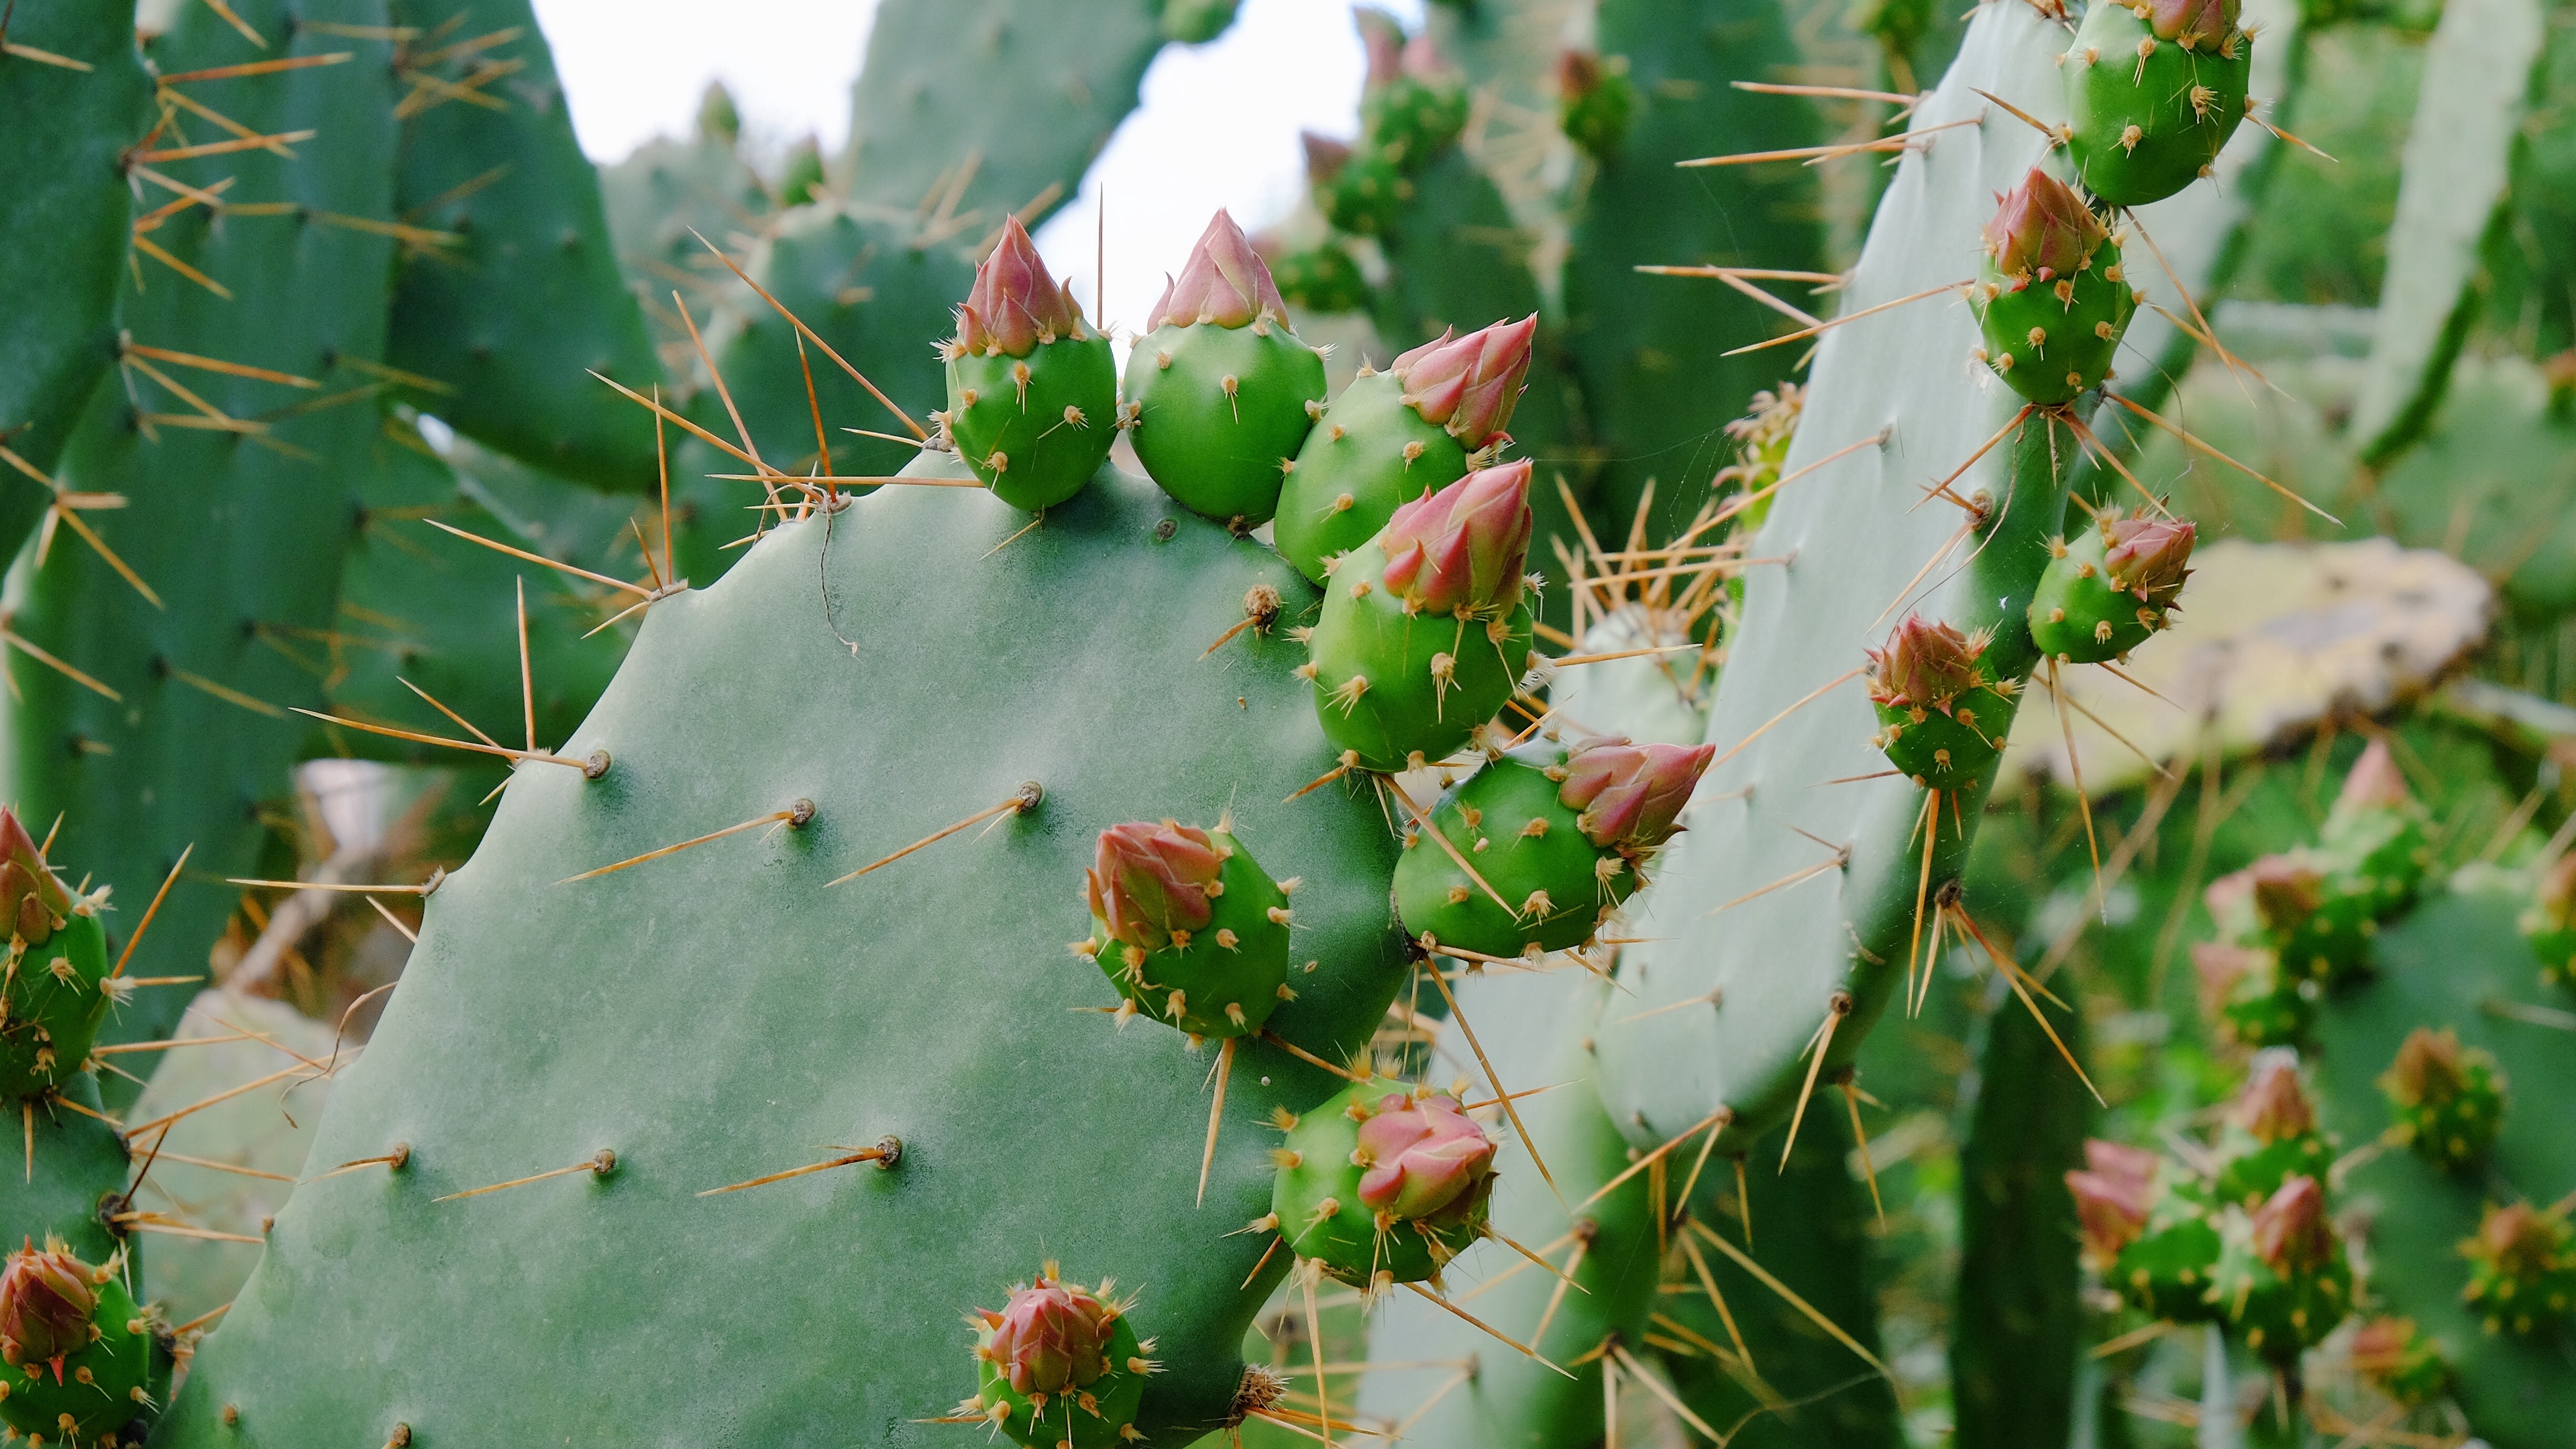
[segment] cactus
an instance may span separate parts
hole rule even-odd
[[[1119,412],[1110,341],[1087,325],[1067,285],[1054,283],[1026,232],[1015,218],[1006,221],[1001,242],[979,269],[974,290],[959,310],[958,335],[945,346],[949,405],[941,419],[944,431],[977,477],[1012,506],[1036,513],[1065,500],[1081,488],[1109,453]]]
[[[135,51],[132,17],[114,6],[32,5],[0,24],[0,101],[9,109],[20,179],[0,202],[0,232],[12,240],[0,257],[0,291],[14,299],[0,354],[0,461],[17,475],[0,494],[0,546],[13,555],[50,501],[27,486],[44,487],[79,412],[116,353],[114,317],[134,203],[119,154],[149,127],[145,72]]]
[[[40,1248],[28,1244],[10,1253],[0,1271],[0,1358],[8,1370],[0,1375],[0,1422],[38,1443],[114,1444],[119,1430],[160,1406],[152,1392],[155,1364],[154,1323],[119,1281],[120,1263],[90,1264],[79,1259],[56,1239]]]
[[[2212,171],[2214,161],[2248,111],[2253,38],[2241,28],[2237,0],[2150,0],[2134,7],[2110,4],[2089,7],[2067,53],[2064,68],[2069,150],[2089,192],[2116,206],[2142,205],[2169,197]]]

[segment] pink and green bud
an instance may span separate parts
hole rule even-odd
[[[2386,739],[2373,739],[2347,776],[2339,793],[2333,813],[2342,816],[2370,809],[2403,809],[2412,804],[2412,797]]]
[[[2476,1234],[2459,1245],[2462,1254],[2494,1277],[2526,1286],[2570,1266],[2570,1228],[2567,1218],[2557,1211],[2536,1209],[2526,1202],[2503,1206],[2487,1205]]]
[[[1027,356],[1039,343],[1084,336],[1080,310],[1071,293],[1070,279],[1060,285],[1050,276],[1031,238],[1016,218],[1006,219],[1001,240],[981,264],[967,301],[958,310],[958,335],[953,345],[965,354]]]
[[[2331,1260],[2337,1242],[2326,1215],[2324,1192],[2315,1178],[2300,1173],[2289,1178],[2252,1213],[2252,1245],[2257,1256],[2282,1275],[2320,1267]]]
[[[1998,197],[1999,209],[1983,230],[1986,247],[2000,273],[2022,279],[2014,290],[2034,279],[2042,281],[2075,275],[2109,233],[2074,191],[2040,168],[2033,167],[2013,192]]]
[[[2237,29],[2240,0],[2147,0],[2147,21],[2154,34],[2164,40],[2182,40],[2188,35],[2191,49],[2205,42],[2213,42]]]
[[[1716,752],[1713,745],[1686,747],[1670,744],[1633,745],[1621,737],[1606,737],[1580,742],[1567,760],[1558,799],[1580,813],[1578,827],[1595,846],[1651,849],[1662,845],[1677,829],[1675,822]]]
[[[1955,698],[1984,683],[1979,661],[1987,644],[1984,635],[1967,636],[1948,623],[1927,621],[1919,615],[1909,615],[1893,632],[1885,649],[1866,651],[1872,667],[1867,689],[1872,703],[1892,709],[1922,707],[1948,713]]]
[[[2142,1234],[2147,1220],[2146,1194],[2129,1183],[2087,1171],[2069,1171],[2063,1176],[2078,1211],[2085,1257],[2099,1269],[2107,1271],[2121,1251]]]
[[[1106,1355],[1118,1309],[1080,1286],[1067,1285],[1050,1277],[1015,1291],[1001,1313],[977,1310],[993,1335],[982,1353],[994,1363],[1014,1391],[1023,1394],[1054,1394],[1091,1385],[1109,1368]]]
[[[1353,20],[1362,40],[1366,65],[1363,82],[1363,93],[1373,93],[1392,83],[1404,70],[1406,39],[1400,23],[1385,11],[1369,6],[1360,6],[1353,9]]]
[[[2293,930],[2316,912],[2324,902],[2325,875],[2313,865],[2290,855],[2273,855],[2257,861],[2247,872],[2256,913],[2266,928],[2275,931]]]
[[[1094,867],[1086,873],[1087,899],[1092,913],[1111,939],[1146,950],[1158,950],[1171,943],[1174,933],[1204,929],[1213,913],[1209,894],[1227,854],[1202,830],[1167,820],[1159,823],[1133,822],[1115,825],[1100,833]]]
[[[1473,472],[1445,488],[1398,507],[1377,540],[1385,559],[1382,582],[1414,609],[1436,613],[1480,614],[1509,609],[1519,598],[1534,519],[1527,498],[1532,465],[1526,460]]]
[[[87,1347],[92,1338],[90,1316],[97,1302],[87,1269],[58,1242],[50,1240],[44,1250],[35,1249],[30,1239],[20,1251],[10,1254],[0,1273],[0,1358],[13,1367],[56,1360]]]
[[[2228,1121],[2266,1145],[2316,1131],[2315,1111],[2299,1082],[2295,1057],[2286,1051],[2258,1053],[2248,1082],[2228,1110]]]
[[[1300,136],[1309,182],[1318,185],[1328,182],[1349,163],[1354,153],[1351,144],[1311,131],[1304,131]]]
[[[1358,1128],[1358,1153],[1367,1163],[1360,1185],[1360,1198],[1367,1207],[1405,1221],[1420,1221],[1452,1205],[1490,1173],[1496,1145],[1451,1096],[1435,1095],[1416,1100],[1400,1094],[1381,1099],[1377,1112]]]
[[[2467,1086],[2466,1056],[2455,1030],[2447,1026],[2438,1031],[2418,1025],[2405,1038],[2388,1073],[2381,1080],[2386,1091],[2400,1106],[2447,1102],[2459,1096]]]
[[[1267,266],[1227,211],[1220,209],[1203,232],[1177,279],[1171,280],[1146,320],[1146,331],[1165,325],[1212,324],[1229,328],[1244,327],[1263,315],[1284,322],[1288,313]]]
[[[2188,564],[2195,540],[2195,525],[2187,520],[2133,517],[2107,518],[2103,526],[2107,546],[2104,569],[2112,586],[2158,608],[2168,606],[2180,591],[2189,574]]]
[[[2239,981],[2264,963],[2267,953],[2255,948],[2214,941],[2194,943],[2190,951],[2200,990],[2200,1002],[2204,1016],[2216,1017],[2230,1000]]]
[[[31,946],[43,944],[70,913],[71,903],[68,892],[47,866],[37,842],[27,832],[12,809],[0,808],[0,930],[11,931]]]
[[[1518,322],[1499,322],[1460,338],[1445,330],[1441,337],[1397,356],[1390,369],[1404,388],[1404,399],[1426,421],[1441,425],[1472,452],[1502,437],[1530,366],[1535,314]]]

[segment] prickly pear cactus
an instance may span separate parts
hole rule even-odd
[[[2090,5],[2064,58],[2070,150],[2088,191],[2114,206],[2142,205],[2173,195],[2209,173],[2214,161],[2248,111],[2253,38],[2241,28],[2236,0],[2141,0],[2135,7],[2112,3]]]
[[[979,480],[1015,507],[1036,513],[1078,492],[1107,456],[1118,417],[1117,381],[1109,339],[1087,323],[1069,285],[1055,282],[1016,218],[1006,221],[1000,243],[978,272],[975,288],[958,312],[958,335],[945,346],[949,404],[941,419],[948,438]]]
[[[1271,1208],[1270,1113],[1322,1102],[1336,1082],[1263,1035],[1198,1049],[1168,1024],[1108,1020],[1119,994],[1065,943],[1086,933],[1084,882],[1104,826],[1145,817],[1217,824],[1295,892],[1287,984],[1267,1032],[1331,1061],[1366,1038],[1402,974],[1384,898],[1397,845],[1368,795],[1293,794],[1330,757],[1287,640],[1249,629],[1203,660],[1256,586],[1276,591],[1293,618],[1316,594],[1266,548],[1185,513],[1145,481],[1106,470],[1038,525],[974,488],[898,486],[770,530],[720,582],[655,603],[614,685],[565,749],[613,756],[602,778],[547,767],[514,780],[477,855],[429,897],[421,942],[366,1055],[338,1080],[313,1160],[354,1161],[409,1144],[408,1161],[307,1183],[279,1212],[265,1261],[196,1364],[163,1440],[178,1445],[538,1433],[549,1437],[649,1419],[653,1436],[871,1437],[924,1446],[981,1439],[977,1357],[950,1324],[1047,1259],[1070,1286],[1108,1279],[1153,1360],[1136,1421],[1150,1442],[1180,1443],[1227,1422],[1242,1373],[1236,1347],[1288,1256],[1235,1229]],[[513,1355],[447,1352],[455,1314],[542,1313],[554,1327]],[[700,1197],[859,1147],[892,1136],[900,1157]],[[1230,1082],[1203,1205],[1193,1204],[1217,1061]],[[701,1345],[692,1393],[667,1395],[673,1335]],[[595,871],[749,820],[751,828],[601,876]],[[988,821],[893,860],[906,844],[982,811]],[[494,1097],[551,1106],[496,1124]],[[349,1341],[392,1345],[352,1362]]]

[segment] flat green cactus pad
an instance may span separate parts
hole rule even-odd
[[[718,584],[655,604],[617,679],[567,749],[613,753],[604,779],[550,767],[516,778],[477,854],[429,899],[421,942],[366,1055],[339,1078],[312,1159],[338,1163],[411,1145],[411,1163],[306,1183],[280,1211],[264,1263],[199,1356],[163,1441],[185,1447],[382,1442],[402,1422],[424,1443],[612,1437],[671,1443],[868,1443],[972,1449],[982,1425],[929,1423],[975,1390],[976,1368],[957,1318],[1049,1258],[1081,1282],[1113,1277],[1162,1364],[1143,1405],[1153,1443],[1182,1444],[1222,1422],[1239,1383],[1242,1334],[1288,1259],[1240,1228],[1270,1205],[1269,1111],[1320,1102],[1336,1083],[1262,1040],[1234,1044],[1225,1123],[1203,1205],[1193,1207],[1216,1053],[1153,1021],[1113,1027],[1114,991],[1066,946],[1088,928],[1082,877],[1104,825],[1165,815],[1231,825],[1271,872],[1298,876],[1291,984],[1270,1028],[1333,1059],[1368,1037],[1403,972],[1384,894],[1397,846],[1374,799],[1332,788],[1284,801],[1330,762],[1288,639],[1249,632],[1200,658],[1265,582],[1302,615],[1316,596],[1275,554],[1183,512],[1145,481],[1107,470],[1038,525],[976,489],[897,487],[771,532]],[[699,1195],[891,1136],[904,1144],[894,1171],[855,1164],[717,1197]],[[1013,795],[1035,779],[1046,798],[836,886],[828,883]],[[567,878],[747,821],[754,828],[591,880]],[[456,1202],[435,1199],[571,1165],[579,1171]],[[813,803],[801,829],[769,815]]]

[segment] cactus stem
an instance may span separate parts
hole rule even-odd
[[[2046,683],[2062,733],[2081,817],[2087,840],[2095,886],[2094,894],[2103,922],[2107,927],[2107,888],[2103,881],[2098,837],[2090,808],[2089,795],[2082,780],[2080,762],[2075,746],[2065,691],[2060,687],[2059,660],[2053,657],[2046,659]]]
[[[1893,1378],[1892,1372],[1876,1355],[1759,1264],[1744,1251],[1727,1242],[1695,1219],[1691,1224],[1710,1244],[1718,1248],[1818,1327],[1855,1354],[1883,1376]]]
[[[617,1164],[617,1156],[612,1149],[603,1148],[588,1158],[567,1166],[475,1189],[436,1198],[433,1203],[460,1200],[576,1173],[587,1172],[603,1179],[613,1173]]]
[[[1214,1092],[1204,1144],[1195,1205],[1204,1206],[1204,1195],[1221,1127],[1224,1103],[1230,1078],[1235,1039],[1228,1037],[1222,1041],[1213,1072]],[[1180,993],[1176,990],[1172,995],[1177,1002]]]
[[[1542,1356],[1533,1349],[1507,1336],[1471,1314],[1443,1295],[1419,1283],[1405,1282],[1401,1285],[1504,1344],[1517,1350],[1527,1357],[1570,1379],[1576,1376]]]
[[[1813,1055],[1792,1118],[1782,1154],[1779,1170],[1784,1173],[1803,1119],[1803,1115],[1839,1022],[1853,1010],[1854,1002],[1849,992],[1838,990],[1829,998],[1827,1015],[1808,1045],[1808,1050]]]
[[[1728,351],[1720,356],[1731,357],[1780,345],[1814,336],[1832,328],[1901,306],[1947,293],[1956,293],[1972,284],[1973,278],[1934,287],[1832,319],[1812,328],[1808,328]]]
[[[2340,520],[2290,489],[2242,463],[2165,419],[2160,414],[2115,393],[2106,393],[2114,402],[2171,434],[2187,446],[2223,462],[2339,528],[2343,526]]]
[[[1265,1040],[1303,1061],[1347,1081],[1362,1083],[1372,1079],[1369,1075],[1331,1062],[1289,1041],[1265,1026],[1258,1035]]]
[[[1820,686],[1783,709],[1729,749],[1715,758],[1703,773],[1705,778],[1789,716],[1833,689],[1861,675],[1867,666],[1856,666],[1850,670]]]
[[[1039,783],[1033,780],[1024,782],[1006,799],[938,831],[870,864],[826,883],[827,888],[858,878],[961,831],[975,824],[1008,812],[1015,815],[1034,809],[1044,800],[1044,789]]]
[[[570,884],[620,871],[765,824],[783,824],[797,828],[809,822],[816,811],[811,800],[800,799],[789,807],[767,813],[704,835],[663,847],[561,880],[556,884]]]
[[[870,1162],[876,1163],[881,1171],[892,1170],[899,1162],[903,1149],[900,1139],[889,1135],[871,1147],[863,1149],[840,1148],[834,1150],[839,1154],[826,1160],[701,1192],[695,1195],[701,1198],[731,1193],[841,1167]]]
[[[1436,970],[1429,974],[1485,1074],[1488,1082],[1546,1185],[1563,1207],[1565,1200],[1539,1150],[1537,1143],[1523,1123],[1513,1100],[1445,979]]]

